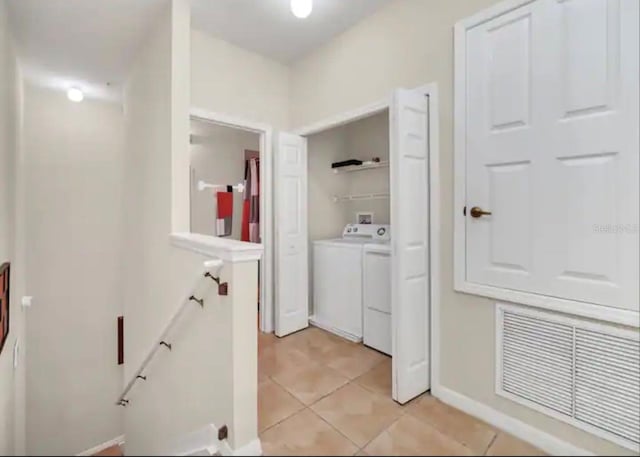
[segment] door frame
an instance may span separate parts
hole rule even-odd
[[[260,331],[268,333],[273,332],[274,315],[273,296],[273,276],[274,272],[273,257],[273,187],[272,183],[273,171],[273,129],[270,125],[234,116],[193,107],[190,111],[190,120],[199,120],[237,129],[260,134],[260,212],[261,216],[260,235],[264,249],[264,253],[260,263],[260,280],[259,284],[260,290]]]
[[[440,164],[439,93],[437,82],[432,82],[412,89],[422,93],[428,98],[429,108],[429,202],[430,285],[430,358],[430,375],[432,388],[439,385],[439,323],[441,263],[440,238],[441,221],[440,214],[441,201]],[[293,130],[296,135],[305,136],[331,129],[378,113],[391,108],[391,93],[388,96],[375,102],[327,118],[312,124]]]
[[[637,312],[540,294],[497,287],[468,281],[466,275],[466,226],[467,218],[463,213],[463,208],[468,204],[466,196],[466,89],[466,59],[467,55],[466,36],[467,31],[484,22],[530,3],[535,0],[506,0],[456,23],[454,29],[454,192],[454,290],[456,291],[503,301],[513,302],[559,312],[630,326],[637,328],[639,315]]]

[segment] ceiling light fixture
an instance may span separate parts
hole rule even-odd
[[[84,95],[82,91],[75,87],[73,87],[68,89],[67,93],[68,99],[74,102],[80,102],[84,99]]]
[[[291,10],[295,17],[303,19],[306,18],[311,14],[313,7],[313,0],[291,0]]]

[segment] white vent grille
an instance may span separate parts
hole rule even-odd
[[[585,321],[510,305],[497,305],[498,330],[497,347],[497,393],[632,449],[637,450],[640,443],[640,344],[637,331],[619,329],[611,326],[589,323]]]
[[[640,444],[640,343],[629,338],[623,338],[576,328],[575,418],[579,420]]]

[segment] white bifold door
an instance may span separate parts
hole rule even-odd
[[[429,186],[429,112],[428,99],[423,93],[399,89],[394,92],[390,109],[390,166],[391,178],[392,282],[391,293],[392,309],[392,395],[394,400],[404,403],[430,389],[430,337],[429,333],[430,311]]]
[[[276,336],[284,336],[307,327],[309,318],[308,289],[308,270],[307,187],[307,139],[288,133],[279,133],[276,142],[274,165],[275,231],[275,330]]]
[[[458,42],[465,44],[464,72],[457,75],[457,97],[464,97],[465,114],[456,122],[466,121],[464,136],[466,155],[466,282],[481,284],[637,311],[638,305],[639,123],[639,2],[635,0],[537,0],[468,28]]]

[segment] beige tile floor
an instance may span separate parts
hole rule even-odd
[[[537,455],[544,455],[541,451],[462,412],[446,405],[428,395],[424,395],[406,405],[400,405],[391,400],[391,359],[362,345],[354,344],[316,328],[310,328],[282,339],[270,335],[259,333],[259,431],[265,455]]]

